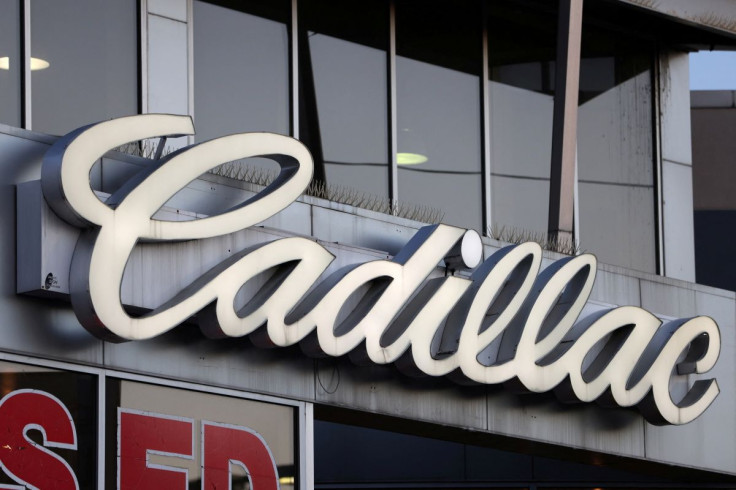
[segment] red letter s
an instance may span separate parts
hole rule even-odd
[[[70,489],[77,490],[79,486],[76,476],[66,461],[46,448],[51,447],[77,450],[77,439],[74,423],[69,412],[59,399],[48,393],[35,390],[24,389],[9,393],[0,402],[0,465],[11,478],[17,482],[35,489]],[[39,445],[28,438],[26,434],[31,429],[38,429],[43,437],[43,444]]]

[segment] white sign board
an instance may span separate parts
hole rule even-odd
[[[152,162],[102,203],[90,186],[90,171],[95,162],[109,150],[128,142],[163,136],[194,134],[191,119],[184,116],[140,114],[83,127],[61,138],[45,155],[42,172],[43,195],[55,213],[69,224],[82,229],[72,261],[68,284],[75,313],[84,327],[101,338],[112,341],[149,339],[167,332],[196,314],[203,334],[215,338],[249,336],[260,346],[288,346],[300,343],[306,352],[317,355],[350,356],[380,364],[395,363],[400,367],[433,376],[454,375],[481,384],[506,384],[513,389],[530,392],[554,391],[563,401],[608,401],[624,407],[637,406],[652,424],[685,424],[702,414],[720,392],[715,379],[697,380],[683,399],[673,401],[668,384],[672,374],[705,373],[715,365],[720,351],[719,329],[713,320],[703,316],[666,322],[638,307],[611,308],[579,319],[593,286],[597,267],[595,257],[588,254],[558,260],[540,272],[542,250],[534,242],[503,248],[481,263],[481,242],[476,232],[440,224],[422,228],[393,259],[371,261],[324,274],[335,257],[316,241],[300,237],[282,238],[242,250],[208,271],[166,303],[139,317],[128,315],[119,295],[127,261],[139,241],[169,242],[222,236],[250,227],[278,213],[298,198],[312,179],[313,163],[307,148],[295,139],[270,133],[236,134],[194,145]],[[222,163],[255,156],[272,159],[281,166],[277,179],[254,197],[218,215],[186,221],[163,221],[152,217],[176,193],[201,174]],[[241,309],[234,309],[235,297],[243,284],[266,271],[272,273],[265,285]],[[469,278],[451,275],[427,279],[441,262],[474,270]],[[340,313],[361,292],[362,296],[346,317]]]

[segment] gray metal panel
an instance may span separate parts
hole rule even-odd
[[[187,22],[187,0],[147,0],[147,4],[148,12],[150,13],[184,22]]]
[[[211,239],[185,241],[161,247],[156,244],[140,244],[133,252],[129,260],[120,290],[123,303],[151,309],[162,304],[224,259],[237,252],[255,244],[270,241],[281,236],[248,230],[233,234]],[[145,277],[157,277],[163,279],[153,283]],[[182,267],[182,262],[188,266]]]
[[[40,178],[40,167],[43,156],[51,143],[40,142],[25,138],[7,134],[0,133],[0,167],[1,170],[0,179],[3,183],[12,184],[32,180],[36,180]]]
[[[295,349],[277,349],[269,350],[257,348],[247,339],[232,339],[221,341],[207,339],[192,325],[180,327],[154,340],[119,344],[105,343],[105,367],[223,387],[269,394],[304,400],[314,400],[313,361]]]
[[[37,226],[30,226],[18,227],[16,240],[17,254],[17,259],[16,289],[19,293],[36,290],[45,285],[42,279],[42,260],[38,260],[42,255],[42,226],[40,222]],[[16,218],[18,223],[32,223],[40,218],[44,202],[41,193],[40,181],[34,181],[21,184],[17,187],[17,213]]]
[[[31,292],[44,289],[51,294],[66,294],[69,290],[69,278],[68,269],[79,234],[79,230],[65,225],[48,207],[43,200],[40,181],[30,181],[17,186],[17,222],[28,224],[18,228],[17,245],[18,254],[17,259],[18,267],[16,280],[18,293]]]
[[[640,0],[619,0],[621,1],[656,11],[661,14],[683,20],[687,23],[695,23],[733,36],[736,35],[736,13],[734,9],[732,0],[670,0],[662,1]]]
[[[618,305],[624,305],[641,306],[639,283],[638,279],[624,274],[616,273],[599,269],[596,275],[596,280],[590,298],[597,301]]]
[[[652,187],[635,186],[579,182],[580,202],[580,228],[578,235],[581,250],[589,251],[595,254],[600,262],[617,265],[647,272],[655,272],[656,266],[654,223],[655,216],[651,206],[654,201],[654,192]]]
[[[307,236],[311,235],[311,231],[312,225],[311,221],[312,213],[312,206],[298,201],[293,203],[283,210],[272,217],[260,223],[258,226],[263,226],[285,231],[299,235],[303,235]]]
[[[660,81],[661,92],[660,98],[661,152],[662,159],[688,165],[692,163],[690,116],[689,58],[687,53],[671,52],[661,54]]]
[[[362,366],[351,365],[347,360],[325,359],[316,361],[317,367],[315,371],[316,397],[317,402],[339,405],[366,411],[385,414],[412,419],[453,425],[460,427],[481,430],[486,430],[486,389],[476,389],[455,385],[447,379],[429,378],[411,378],[400,373],[395,367],[378,365]]]
[[[139,162],[128,162],[107,158],[103,158],[100,166],[101,178],[102,184],[100,190],[109,194],[116,190],[126,181],[141,169],[147,162],[141,158]]]
[[[695,263],[694,240],[692,167],[664,160],[662,164],[662,182],[665,260],[665,274],[669,277],[695,282]]]
[[[578,143],[579,177],[580,181],[591,181],[647,185],[651,186],[653,181],[651,120],[650,116],[652,91],[651,86],[651,74],[648,70],[582,104],[579,109]]]
[[[32,94],[31,71],[30,64],[30,56],[26,57],[24,52],[23,55],[24,59],[23,64],[23,72],[21,82],[24,88],[23,101],[23,114],[21,114],[25,129],[33,129],[32,119],[32,103],[33,99]],[[23,51],[30,51],[31,37],[31,14],[30,16],[31,7],[30,0],[23,0],[22,2],[23,20],[22,18],[23,27],[22,31],[23,35],[22,43],[23,47]]]
[[[0,134],[0,219],[0,309],[3,313],[0,349],[51,358],[58,358],[85,363],[102,363],[102,343],[81,328],[70,308],[62,303],[52,303],[34,298],[24,297],[16,295],[16,234],[15,229],[16,217],[15,184],[40,177],[40,161],[49,144],[6,134]]]
[[[148,15],[148,103],[147,112],[154,112],[176,114],[188,114],[188,90],[187,27],[185,23],[154,15]],[[182,142],[173,141],[169,146],[178,147],[186,143],[186,138],[178,138]]]
[[[101,161],[94,165],[90,172],[90,184],[93,190],[98,191],[102,191],[102,163]]]
[[[688,317],[697,314],[694,290],[674,281],[669,284],[662,284],[654,280],[640,279],[641,301],[641,307],[656,314],[665,314],[671,317]],[[708,314],[704,311],[700,311],[699,314]]]
[[[684,284],[673,281],[669,284],[657,283],[643,278],[640,283],[642,302],[642,307],[646,309],[667,319],[678,317],[691,317],[699,314],[703,315],[708,313],[698,309],[695,298],[696,294],[694,290],[687,288]],[[670,382],[670,391],[674,399],[678,399],[684,396],[688,387],[692,383],[691,376],[673,375]],[[714,370],[700,378],[708,378],[713,377]],[[703,417],[691,424],[703,423]],[[729,324],[734,324],[732,319],[725,324],[726,329]],[[720,325],[720,330],[723,336],[724,325]],[[725,353],[721,352],[721,361]]]
[[[554,397],[522,396],[504,392],[497,392],[489,395],[488,418],[488,428],[490,432],[503,434],[562,445],[636,457],[644,457],[644,421],[636,411],[621,409],[607,409],[594,404],[584,404],[566,405],[559,402]]]
[[[193,211],[205,215],[216,215],[246,200],[255,195],[255,192],[248,192],[241,189],[210,182],[198,179],[189,183],[185,188],[180,191],[167,201],[166,206],[172,208],[189,211]]]
[[[718,381],[721,392],[708,410],[695,421],[676,430],[671,427],[659,427],[646,425],[646,438],[647,458],[693,467],[706,468],[733,473],[736,469],[736,427],[733,408],[736,404],[736,348],[734,319],[736,314],[732,292],[724,296],[679,288],[677,292],[672,292],[672,288],[642,280],[643,296],[648,298],[657,296],[658,304],[671,303],[672,299],[683,300],[683,305],[677,314],[688,315],[698,312],[711,316],[718,322],[722,338],[721,353],[718,363],[707,377],[715,377]]]
[[[238,181],[231,181],[226,183],[214,182],[211,175],[206,174],[201,178],[190,183],[165,204],[168,208],[184,211],[194,211],[199,214],[207,216],[218,214],[237,205],[254,196],[260,189],[255,186]],[[256,225],[263,226],[301,235],[311,235],[311,205],[296,201],[275,215]]]
[[[352,245],[384,251],[392,255],[397,253],[414,234],[418,228],[414,228],[392,222],[388,215],[382,215],[387,220],[381,221],[357,215],[347,206],[342,207],[348,212],[336,209],[327,209],[322,207],[314,206],[312,210],[313,229],[312,234],[322,240],[329,242],[348,243]]]

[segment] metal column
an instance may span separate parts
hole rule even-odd
[[[550,239],[562,244],[572,244],[574,239],[574,193],[579,79],[583,0],[560,0],[559,8],[557,58],[555,78],[555,91],[550,183],[548,230]]]

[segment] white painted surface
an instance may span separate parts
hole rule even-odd
[[[652,185],[653,177],[652,157],[651,74],[649,69],[587,101],[579,107],[578,144],[578,170],[579,180],[646,185]]]
[[[661,54],[660,73],[660,95],[662,159],[688,165],[692,163],[690,112],[689,58],[687,53],[673,52]]]
[[[692,181],[692,167],[665,161],[662,164],[662,183],[664,234],[665,276],[695,282],[695,266]]]
[[[187,22],[187,0],[147,0],[148,11],[149,13],[177,20],[183,22]]]
[[[148,15],[148,103],[147,112],[156,113],[181,114],[188,114],[188,74],[187,51],[187,28],[185,23],[154,15]]]

